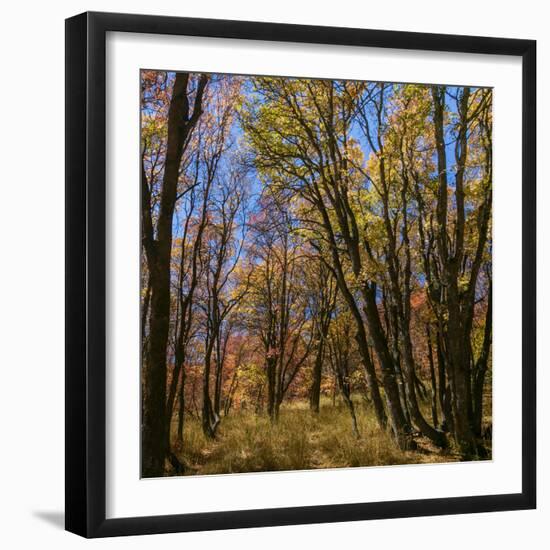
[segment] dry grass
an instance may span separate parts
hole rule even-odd
[[[434,447],[424,438],[415,438],[419,450],[403,452],[396,447],[389,434],[382,432],[379,428],[372,412],[356,399],[357,416],[360,434],[359,440],[352,433],[349,411],[341,404],[334,406],[327,400],[323,401],[319,415],[311,414],[306,402],[297,402],[282,407],[279,422],[273,425],[266,416],[259,416],[247,411],[234,411],[221,421],[216,440],[209,440],[203,436],[199,419],[188,418],[186,422],[183,447],[178,454],[187,466],[186,475],[225,474],[229,473],[296,470],[423,463],[448,462],[459,461],[459,456],[451,449],[443,451]]]

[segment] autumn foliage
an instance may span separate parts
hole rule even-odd
[[[483,459],[491,456],[491,393],[492,285],[491,252],[492,165],[492,90],[481,88],[141,71],[141,199],[142,474],[146,477],[180,474],[213,473]]]

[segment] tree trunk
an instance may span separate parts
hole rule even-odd
[[[354,435],[358,440],[360,437],[358,426],[357,419],[355,411],[355,407],[352,398],[349,396],[344,396],[352,421],[352,430]]]
[[[444,434],[428,424],[421,412],[418,404],[415,387],[416,383],[416,376],[414,362],[412,352],[412,344],[410,340],[410,333],[407,331],[402,335],[405,360],[406,378],[406,385],[407,399],[412,420],[424,436],[428,437],[432,441],[437,445],[441,447],[447,447],[447,442]]]
[[[183,442],[184,423],[185,411],[185,371],[186,370],[182,369],[181,381],[179,397],[178,421],[177,434],[177,441],[181,443]]]
[[[148,265],[150,274],[151,292],[149,343],[144,376],[144,387],[142,425],[142,473],[144,477],[158,477],[164,475],[164,463],[168,452],[169,424],[166,413],[167,348],[170,318],[170,260],[171,256],[173,215],[176,201],[179,170],[185,144],[201,113],[202,95],[208,78],[202,75],[197,91],[192,117],[189,117],[189,102],[187,91],[189,73],[176,73],[168,115],[166,156],[157,225],[157,240],[151,244],[151,235],[146,236],[149,240]]]
[[[433,349],[431,339],[431,335],[429,325],[426,325],[426,331],[428,351],[428,356],[430,373],[431,387],[431,404],[432,420],[434,427],[439,425],[437,408],[438,394],[437,384],[435,370],[433,353]]]
[[[466,309],[461,301],[463,296],[459,288],[459,280],[464,251],[465,212],[463,183],[466,165],[468,147],[467,130],[469,88],[465,88],[458,102],[459,118],[459,130],[455,145],[456,169],[454,188],[454,195],[456,207],[456,220],[454,224],[454,242],[452,247],[449,246],[449,234],[447,228],[448,188],[446,150],[444,127],[445,101],[446,87],[433,87],[434,112],[433,121],[437,155],[438,171],[437,219],[439,227],[437,238],[437,247],[442,267],[443,281],[447,291],[446,302],[448,318],[445,342],[448,361],[453,421],[453,435],[463,457],[467,459],[478,455],[478,448],[472,428],[470,378],[470,330],[465,330],[466,322],[463,313]]]
[[[365,301],[365,313],[367,318],[369,331],[379,362],[382,377],[382,381],[386,396],[386,402],[388,407],[391,424],[394,435],[400,447],[405,449],[408,445],[406,435],[409,430],[401,404],[394,366],[385,335],[382,327],[373,289],[366,286],[363,290],[363,294]]]
[[[437,353],[437,374],[439,382],[438,387],[438,400],[441,413],[441,420],[440,429],[445,432],[449,431],[448,413],[448,409],[446,405],[446,392],[447,384],[446,375],[445,358],[442,347],[442,336],[438,329],[436,345]]]
[[[203,432],[205,436],[211,439],[214,439],[216,435],[216,431],[220,421],[220,417],[214,412],[210,395],[210,382],[211,364],[214,341],[210,340],[207,345],[204,362],[203,391],[202,424]]]
[[[315,359],[313,371],[313,378],[310,395],[310,407],[312,412],[319,413],[320,407],[320,394],[322,374],[322,366],[324,351],[324,343],[321,339]]]
[[[481,439],[482,433],[483,407],[483,394],[485,378],[488,368],[490,357],[492,341],[492,282],[489,286],[488,299],[483,342],[481,353],[476,363],[476,367],[474,371],[473,390],[473,428],[475,436]]]
[[[268,357],[266,361],[267,392],[267,412],[268,416],[272,419],[274,418],[275,410],[275,404],[276,394],[275,390],[276,382],[275,374],[276,366],[276,358],[272,357]]]

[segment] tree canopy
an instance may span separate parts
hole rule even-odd
[[[144,477],[195,472],[186,430],[199,423],[205,442],[223,440],[229,417],[240,415],[252,423],[265,418],[274,431],[287,409],[319,419],[339,402],[348,413],[350,435],[358,440],[366,438],[363,417],[406,458],[426,447],[459,459],[483,459],[490,456],[490,389],[492,322],[491,219],[492,197],[492,89],[482,88],[394,83],[141,71],[142,364],[142,460]]]

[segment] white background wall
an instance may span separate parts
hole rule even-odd
[[[550,112],[545,102],[550,86],[550,39],[544,2],[535,0],[486,2],[480,0],[430,1],[391,0],[376,3],[368,0],[247,2],[243,0],[205,0],[193,3],[159,0],[153,3],[141,0],[29,2],[12,0],[2,8],[0,111],[1,191],[0,218],[0,544],[5,548],[80,548],[84,545],[109,548],[146,548],[185,546],[189,548],[298,548],[302,545],[323,549],[356,545],[391,549],[406,545],[409,550],[420,548],[471,549],[546,548],[550,546],[550,484],[547,469],[550,465],[550,407],[543,399],[550,378],[544,367],[549,357],[546,341],[549,293],[542,283],[550,270],[550,249],[545,241],[550,229],[550,218],[545,207],[550,198],[546,183],[550,176],[546,158],[550,142],[544,129],[550,122]],[[319,525],[86,541],[63,531],[64,461],[63,457],[64,387],[64,193],[64,18],[85,10],[110,11],[389,29],[538,39],[539,215],[539,329],[539,419],[539,509],[535,511]]]

